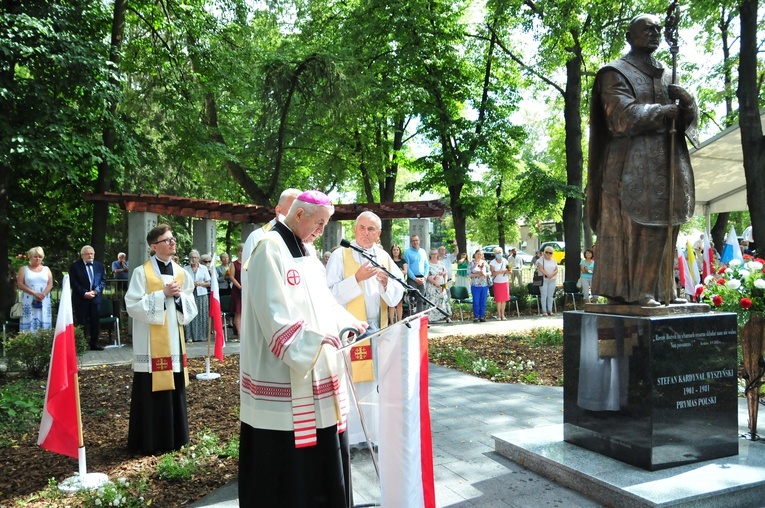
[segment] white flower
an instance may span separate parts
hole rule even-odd
[[[755,261],[749,261],[746,265],[749,270],[754,271],[760,271],[763,269],[763,265],[761,262]]]
[[[756,279],[754,282],[754,286],[759,289],[765,289],[765,279]]]
[[[742,268],[739,272],[739,275],[742,279],[748,277],[750,274],[749,270],[743,269]]]
[[[742,261],[738,259],[731,259],[728,264],[730,267],[734,267],[738,266],[742,264]]]
[[[728,281],[727,280],[726,286],[731,289],[735,290],[739,289],[741,285],[741,281],[737,279],[732,279]]]
[[[734,271],[730,268],[727,268],[724,273],[726,274],[724,275],[732,276],[733,272]]]
[[[704,280],[704,285],[707,285],[711,282],[715,281],[716,279],[714,275],[708,275]]]

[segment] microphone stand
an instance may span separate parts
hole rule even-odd
[[[362,257],[366,259],[374,266],[380,269],[389,276],[388,277],[396,281],[406,289],[413,293],[431,306],[437,309],[445,318],[452,318],[452,313],[451,315],[424,296],[420,290],[412,286],[405,281],[391,273],[388,269],[381,265],[371,256],[361,248],[351,244],[348,240],[343,239],[340,243],[340,246],[351,249],[359,253]],[[405,326],[409,327],[408,321]]]

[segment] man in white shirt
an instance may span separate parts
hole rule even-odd
[[[388,307],[397,305],[403,296],[403,287],[398,282],[391,280],[383,270],[375,266],[358,252],[350,248],[339,248],[332,253],[326,266],[327,276],[327,285],[338,303],[344,306],[354,317],[369,324],[371,330],[383,328],[388,325]],[[364,402],[364,415],[372,441],[376,441],[377,397],[377,387],[374,377],[374,369],[376,346],[373,339],[372,344],[365,342],[351,349],[350,354],[353,372],[353,378],[359,398]],[[364,211],[357,217],[354,229],[355,238],[350,244],[364,250],[369,256],[399,279],[405,277],[385,250],[377,243],[381,233],[381,219],[371,211]],[[349,443],[354,444],[366,441],[355,406],[351,403],[349,417]]]
[[[510,266],[512,267],[511,274],[511,287],[520,287],[522,284],[522,272],[524,264],[521,256],[518,256],[517,252],[514,247],[511,251],[511,255],[509,261]]]

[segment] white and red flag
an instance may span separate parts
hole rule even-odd
[[[214,355],[219,361],[224,362],[223,348],[224,341],[222,317],[221,308],[220,295],[214,261],[213,261],[211,271],[210,313],[213,325],[213,330],[215,334],[215,340]]]
[[[707,276],[711,275],[715,273],[715,269],[713,265],[714,258],[714,254],[712,250],[708,235],[707,233],[704,238],[703,244],[702,265],[702,276],[701,281],[706,280]]]
[[[428,399],[428,320],[425,315],[410,322],[411,328],[398,323],[385,329],[378,342],[378,380],[380,405],[379,424],[379,455],[381,491],[381,506],[404,508],[432,508],[436,507],[431,427]]]
[[[77,380],[78,371],[69,277],[68,273],[64,276],[56,325],[42,417],[38,441],[38,445],[47,450],[78,459],[78,450],[82,445],[82,441]]]

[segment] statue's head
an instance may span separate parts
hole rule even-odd
[[[645,51],[651,53],[658,49],[661,42],[662,25],[660,19],[656,16],[652,14],[640,14],[631,20],[626,35],[626,39],[633,51]]]

